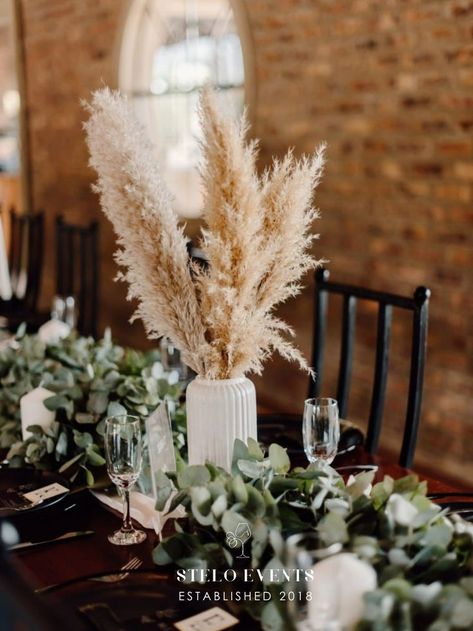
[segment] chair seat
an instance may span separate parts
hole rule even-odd
[[[273,442],[281,444],[288,448],[289,453],[296,451],[300,453],[303,449],[302,436],[302,414],[280,413],[258,414],[258,437],[260,441],[267,445]],[[364,444],[365,438],[363,431],[354,423],[344,420],[340,420],[340,427],[341,432],[338,450],[340,452],[349,450]]]

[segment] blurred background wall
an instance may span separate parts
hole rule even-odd
[[[240,0],[240,8],[246,11],[250,32],[254,78],[250,87],[252,132],[261,139],[261,167],[293,145],[298,153],[311,151],[320,140],[328,141],[328,167],[316,199],[323,217],[314,228],[322,235],[315,251],[329,260],[332,278],[408,294],[420,283],[432,289],[428,360],[417,462],[452,477],[473,475],[473,322],[473,2],[457,0],[257,0]],[[81,123],[85,116],[79,101],[103,84],[117,86],[117,52],[127,3],[122,0],[21,0],[26,79],[26,102],[31,153],[33,206],[47,213],[49,238],[52,244],[54,215],[61,212],[82,221],[97,216],[101,222],[101,325],[113,324],[113,333],[119,341],[144,347],[146,340],[140,323],[129,326],[130,305],[125,302],[125,287],[114,284],[113,235],[89,186],[94,176],[87,166],[87,155]],[[306,377],[276,358],[257,382],[259,401],[272,409],[301,410],[307,384]],[[401,318],[392,335],[394,375],[389,384],[387,426],[382,438],[387,449],[397,446],[403,416],[408,363],[403,356],[409,347],[406,321]],[[356,351],[350,418],[363,419],[370,401],[371,357],[369,348],[374,336],[375,314],[361,308],[358,319],[359,342]],[[310,288],[280,311],[296,327],[298,343],[308,355],[311,341],[312,296]],[[53,290],[53,247],[47,248],[45,283],[42,289],[43,306],[48,307]],[[333,395],[338,347],[334,341],[323,391]],[[333,321],[339,316],[334,304]]]

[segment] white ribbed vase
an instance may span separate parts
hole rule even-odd
[[[231,469],[233,446],[236,438],[240,439],[246,443],[249,437],[257,439],[256,394],[254,384],[248,379],[244,377],[221,380],[207,380],[197,377],[188,385],[186,393],[187,427],[188,454],[189,464],[204,464],[208,461],[224,468],[228,471]]]

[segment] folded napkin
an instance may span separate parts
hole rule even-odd
[[[147,529],[154,529],[157,534],[160,535],[168,519],[177,519],[185,516],[185,508],[181,505],[177,506],[172,512],[168,512],[172,499],[172,495],[169,499],[163,512],[155,510],[155,500],[139,492],[133,491],[130,494],[130,509],[131,517]],[[123,508],[123,502],[121,497],[111,496],[101,492],[92,491],[93,495],[101,502],[115,510],[121,512]]]

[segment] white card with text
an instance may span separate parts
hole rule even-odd
[[[65,487],[58,483],[54,483],[46,486],[24,494],[23,495],[25,498],[33,503],[44,501],[51,498],[61,494],[68,493],[69,489]]]
[[[173,624],[180,631],[221,631],[237,624],[240,621],[235,617],[219,607],[213,607],[213,608]]]

